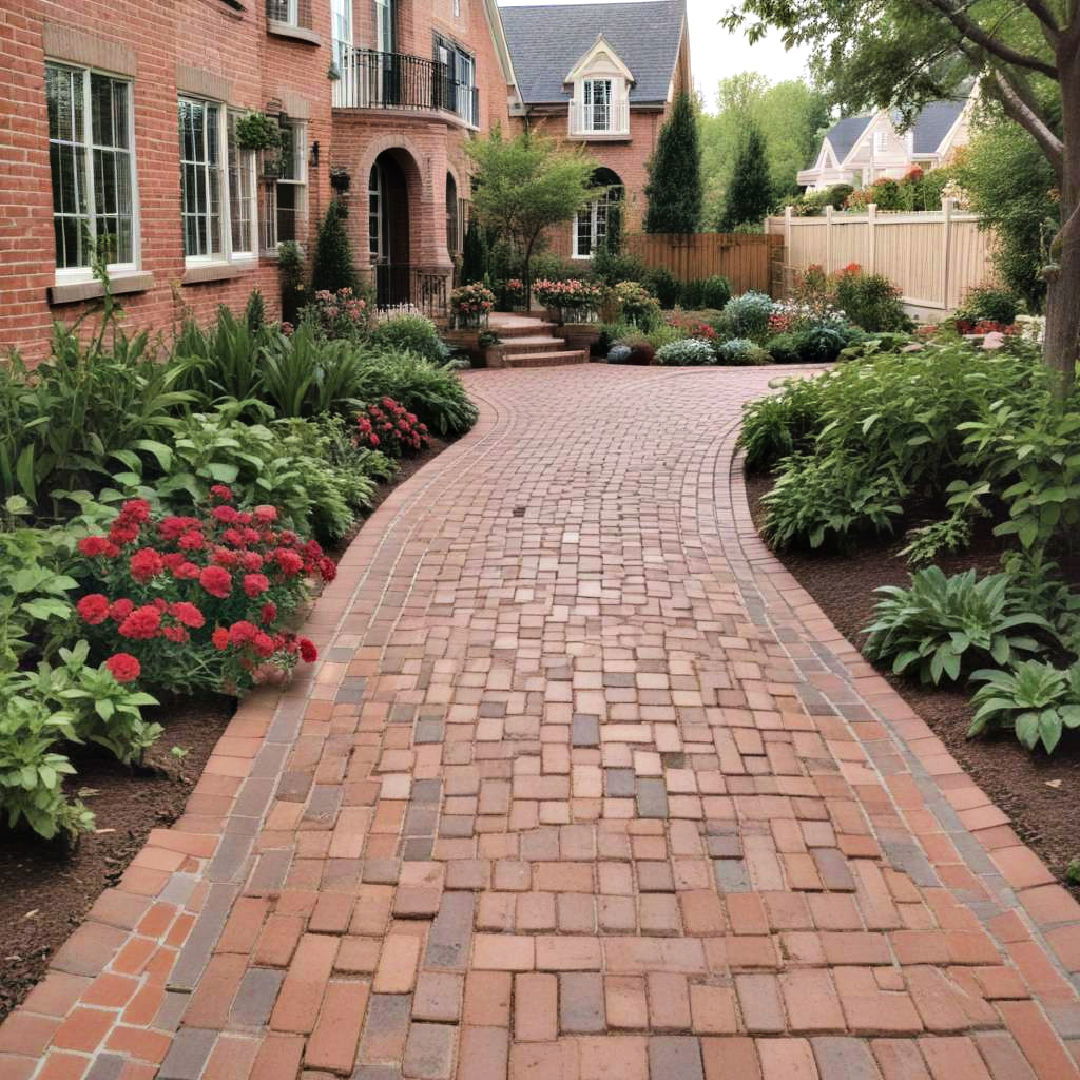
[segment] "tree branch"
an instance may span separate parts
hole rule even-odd
[[[1058,71],[1056,66],[1035,56],[1020,52],[992,35],[963,11],[955,6],[951,0],[922,0],[923,5],[928,5],[946,18],[963,36],[1004,62],[1042,74],[1052,79],[1058,80]]]
[[[1035,139],[1060,179],[1063,168],[1063,142],[1050,128],[1030,97],[1028,91],[1002,70],[995,68],[993,73],[997,92],[1007,115],[1023,127]]]
[[[1060,36],[1061,30],[1056,17],[1042,0],[1023,0],[1024,6],[1028,8],[1036,17],[1050,36],[1052,45]]]

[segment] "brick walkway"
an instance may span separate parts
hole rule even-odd
[[[0,1076],[108,1080],[325,1080],[448,1080],[646,1080],[1016,1080],[1076,1078],[1080,1020],[1074,977],[1080,966],[1080,910],[926,728],[854,652],[754,536],[731,458],[740,402],[764,391],[775,370],[672,371],[591,366],[571,370],[469,373],[468,384],[484,402],[482,425],[395,492],[363,531],[312,617],[325,659],[282,697],[260,693],[242,705],[177,826],[159,832],[58,954],[52,972],[0,1032]]]

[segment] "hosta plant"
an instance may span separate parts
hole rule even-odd
[[[969,736],[978,735],[988,728],[1011,727],[1022,744],[1031,751],[1041,743],[1047,753],[1052,753],[1058,745],[1064,730],[1080,728],[1080,661],[1065,671],[1043,661],[1029,659],[1015,664],[1011,670],[984,670],[975,672],[972,678],[983,682],[971,700],[976,711],[968,731]]]
[[[923,682],[940,683],[943,678],[954,681],[988,659],[1003,667],[1018,659],[1020,654],[1038,652],[1042,646],[1032,632],[1050,630],[1047,621],[1037,613],[1015,610],[1009,592],[1009,575],[1001,573],[978,579],[975,569],[947,577],[939,566],[929,566],[910,575],[910,588],[887,585],[874,590],[884,598],[875,606],[875,618],[865,631],[869,635],[864,650],[868,659],[891,662],[892,673],[917,672]]]
[[[315,660],[314,646],[288,629],[288,619],[307,598],[309,578],[333,579],[335,568],[318,544],[279,526],[277,508],[262,504],[248,511],[235,508],[230,488],[218,484],[210,490],[214,503],[186,516],[154,516],[146,500],[127,500],[106,534],[85,536],[77,545],[82,558],[73,571],[85,591],[76,604],[80,631],[103,656],[122,654],[137,662],[138,674],[146,685],[186,690],[197,686],[225,692],[240,692],[257,682],[277,680],[299,660]],[[116,678],[131,678],[132,667]]]

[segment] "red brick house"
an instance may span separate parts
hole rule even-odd
[[[188,313],[205,320],[221,302],[237,308],[257,286],[276,313],[280,290],[275,257],[281,240],[309,243],[335,189],[344,192],[356,254],[385,305],[412,303],[435,312],[443,305],[462,238],[470,182],[464,142],[514,114],[525,124],[567,113],[567,137],[588,142],[625,189],[631,224],[639,217],[645,163],[674,91],[689,83],[681,0],[502,10],[517,45],[513,63],[496,0],[108,0],[23,0],[0,17],[0,92],[7,106],[0,156],[0,352],[16,346],[30,359],[43,354],[52,319],[72,320],[101,291],[90,270],[90,251],[101,236],[110,238],[112,283],[132,324],[167,333]],[[546,22],[545,41],[563,40],[546,82],[536,78],[537,60],[519,43],[523,11]],[[237,125],[252,111],[264,113],[281,131],[285,150],[277,156],[246,149]],[[573,231],[594,241],[603,229],[600,208]],[[602,12],[602,40],[585,13]]]
[[[563,139],[568,145],[582,145],[600,164],[595,180],[606,193],[552,239],[552,250],[574,259],[590,259],[605,234],[609,200],[622,200],[624,230],[639,229],[646,205],[647,164],[676,95],[691,88],[689,45],[684,0],[630,0],[616,3],[502,5],[500,12],[516,80],[510,112],[516,123]]]

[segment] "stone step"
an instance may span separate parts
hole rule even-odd
[[[500,338],[507,339],[533,336],[541,334],[550,334],[556,324],[537,319],[523,320],[519,323],[508,325],[500,325],[496,323],[489,323],[489,329],[497,334]]]
[[[516,337],[504,343],[507,350],[512,350],[515,354],[524,353],[544,353],[566,351],[566,344],[564,340],[553,336],[536,335],[527,337]]]
[[[559,366],[575,364],[585,364],[589,362],[589,355],[587,351],[581,350],[566,350],[562,351],[524,353],[508,353],[504,359],[505,366],[511,368],[554,366]]]

